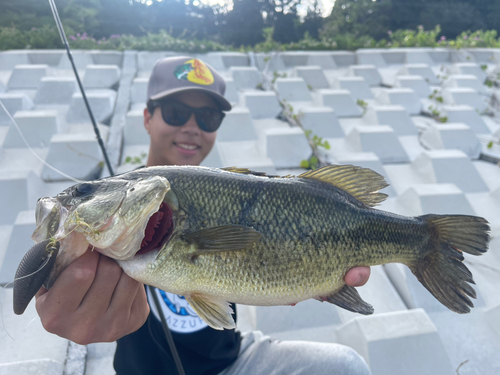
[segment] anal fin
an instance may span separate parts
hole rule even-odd
[[[337,292],[333,294],[324,297],[320,296],[317,300],[325,301],[334,304],[347,310],[365,315],[371,315],[374,311],[373,307],[362,299],[359,294],[355,288],[347,285],[343,285],[345,286]]]
[[[229,329],[234,329],[236,326],[232,316],[233,311],[228,302],[216,299],[200,294],[195,294],[191,295],[186,295],[185,297],[197,315],[211,327],[216,330]]]

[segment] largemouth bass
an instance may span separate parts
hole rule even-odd
[[[481,217],[457,215],[430,215],[407,217],[373,209],[387,197],[378,191],[387,186],[383,177],[369,169],[352,166],[329,166],[294,177],[267,176],[244,169],[171,166],[146,168],[92,182],[83,182],[67,189],[55,197],[42,198],[37,203],[34,239],[37,243],[27,254],[19,266],[14,287],[14,310],[21,314],[43,282],[49,288],[65,267],[91,247],[103,254],[115,259],[125,272],[134,279],[172,293],[184,296],[196,313],[214,329],[235,328],[228,302],[253,305],[292,305],[311,298],[332,303],[351,311],[366,314],[373,313],[373,307],[361,299],[356,289],[345,284],[344,276],[350,268],[397,262],[407,265],[422,284],[445,306],[458,313],[468,313],[473,305],[470,299],[475,297],[472,274],[463,263],[463,252],[479,256],[487,250],[489,239],[489,223]]]

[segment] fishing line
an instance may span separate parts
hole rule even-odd
[[[76,179],[73,177],[68,175],[49,164],[34,151],[27,141],[22,132],[19,126],[13,117],[6,108],[1,100],[0,99],[0,104],[14,125],[21,137],[23,141],[27,147],[37,159],[43,163],[43,164],[64,177],[77,183],[83,182],[80,180]]]
[[[57,10],[54,0],[48,0],[61,38],[62,42],[66,49],[68,57],[71,63],[78,84],[86,107],[88,112],[100,147],[102,152],[109,172],[112,177],[114,173],[98,128],[87,98],[75,64],[73,60],[72,54]]]

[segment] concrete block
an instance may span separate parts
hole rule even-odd
[[[275,118],[281,111],[281,107],[276,96],[274,92],[257,91],[255,92],[246,92],[242,93],[241,100],[242,100],[241,105],[249,108],[251,114],[253,119]]]
[[[357,105],[350,92],[351,91],[338,89],[339,90],[323,89],[318,91],[319,104],[323,106],[327,106],[332,108],[338,118],[345,117],[359,117],[363,114],[361,108]]]
[[[311,154],[311,149],[302,129],[298,128],[281,128],[269,129],[265,131],[266,135],[266,145],[267,155],[273,162],[276,168],[298,167],[303,159],[308,159]]]
[[[113,375],[117,372],[114,371],[113,364],[114,354],[116,350],[116,341],[111,343],[96,343],[87,345],[87,358],[85,370],[85,375]]]
[[[52,135],[61,131],[57,118],[57,111],[53,110],[47,110],[43,111],[19,111],[13,116],[20,129],[25,139],[31,147],[40,148],[47,147],[49,146]],[[25,148],[27,147],[18,130],[14,125],[11,125],[9,132],[3,144],[4,148]]]
[[[459,150],[435,150],[431,151],[423,151],[411,164],[412,169],[421,176],[422,180],[426,183],[453,183],[465,193],[487,192],[488,188],[469,158],[466,154]]]
[[[497,305],[490,308],[485,311],[484,315],[486,320],[490,326],[499,336],[500,334],[500,322],[498,318],[499,315],[500,317],[500,304],[497,304]]]
[[[116,97],[116,92],[113,90],[90,90],[86,92],[87,99],[92,110],[94,117],[97,122],[104,122],[109,121],[113,113]],[[81,93],[77,91],[72,97],[69,109],[66,118],[69,123],[87,123],[91,121]]]
[[[345,135],[340,125],[333,109],[329,107],[302,107],[299,111],[300,122],[301,122],[303,129],[311,130],[313,134],[325,138],[343,138]]]
[[[468,105],[472,107],[481,113],[485,111],[488,107],[488,105],[478,93],[477,91],[472,88],[448,88],[443,90],[443,100],[445,104]]]
[[[261,148],[259,148],[258,141],[232,141],[228,142],[218,142],[219,150],[222,162],[222,166],[235,166],[247,168],[251,170],[268,173],[273,175],[277,174],[276,169],[271,159],[266,156],[263,153]]]
[[[278,78],[275,83],[277,90],[279,95],[282,100],[291,101],[311,101],[312,97],[310,92],[304,79],[300,78]]]
[[[66,52],[65,50],[29,50],[28,53],[28,58],[30,63],[35,65],[44,64],[54,67],[58,66],[62,57]]]
[[[437,329],[423,309],[405,311],[392,312],[353,319],[338,329],[337,336],[340,343],[352,347],[365,359],[374,375],[401,374],[409,375],[436,374],[450,375],[455,374],[442,342]]]
[[[267,72],[280,71],[288,70],[284,63],[281,54],[263,53],[256,53],[255,55],[256,65],[259,70],[263,71],[267,68]]]
[[[216,71],[221,71],[226,70],[226,68],[223,61],[222,56],[216,52],[208,52],[210,53],[196,55],[196,59],[197,58],[208,64],[213,67]]]
[[[427,98],[431,93],[430,87],[424,78],[420,76],[410,75],[400,75],[396,77],[395,87],[401,87],[410,88],[414,90],[417,95],[421,98]]]
[[[49,359],[40,359],[38,360],[32,360],[17,362],[12,362],[0,364],[0,373],[7,375],[13,374],[34,375],[47,375],[51,374],[58,375],[58,374],[63,375],[64,363],[59,362]]]
[[[422,109],[422,104],[419,98],[413,89],[409,88],[395,88],[393,89],[382,89],[376,97],[377,101],[382,104],[387,105],[397,105],[402,106],[405,108],[409,115],[419,115]]]
[[[0,70],[13,70],[16,65],[25,65],[30,64],[28,57],[28,50],[10,50],[8,51],[0,51]]]
[[[0,171],[0,191],[5,192],[0,195],[0,205],[2,208],[0,215],[0,225],[10,225],[15,221],[19,211],[24,210],[34,209],[41,190],[42,183],[39,176],[28,169],[9,169]]]
[[[392,128],[397,136],[408,135],[416,135],[418,132],[411,118],[405,108],[399,105],[391,105],[389,106],[373,106],[369,107],[364,118],[364,122],[367,124],[388,125]]]
[[[249,66],[249,60],[247,54],[243,53],[233,52],[218,52],[222,57],[222,59],[226,68],[228,69],[234,66],[234,67],[238,67]]]
[[[433,48],[428,51],[428,52],[434,63],[438,64],[449,63],[451,60],[451,54],[449,49],[445,48]]]
[[[118,66],[114,65],[89,65],[86,70],[83,82],[84,87],[89,89],[93,89],[110,88],[115,87],[119,80],[121,75],[121,72]]]
[[[127,113],[126,121],[124,131],[124,146],[135,145],[149,145],[150,141],[150,137],[146,130],[144,126],[144,119],[143,110],[132,110]]]
[[[61,171],[75,178],[82,180],[91,179],[96,179],[95,174],[101,170],[103,165],[103,159],[101,151],[94,134],[90,133],[84,134],[57,134],[52,137],[50,144],[46,162]],[[42,172],[42,179],[48,182],[65,180],[66,178],[45,165]]]
[[[400,65],[405,63],[406,59],[406,55],[403,49],[397,48],[393,48],[395,49],[388,48],[390,49],[381,49],[381,52],[384,59],[387,64],[391,65],[395,64]]]
[[[335,80],[334,84],[334,88],[341,89],[349,90],[352,96],[355,100],[361,99],[364,100],[368,99],[372,99],[374,98],[373,94],[368,85],[363,77],[340,77]]]
[[[308,66],[304,67],[298,67],[294,68],[294,75],[303,79],[309,88],[315,89],[319,89],[328,88],[329,84],[327,79],[321,67],[319,66]]]
[[[374,65],[354,65],[349,67],[349,76],[356,76],[363,77],[369,86],[378,86],[382,83],[382,79],[377,69]]]
[[[461,50],[452,50],[450,54],[450,61],[453,62],[475,62],[476,60],[473,54],[469,51],[464,49],[459,49]]]
[[[115,51],[97,50],[99,51],[92,51],[93,63],[97,65],[115,65],[121,67],[123,62],[123,52]]]
[[[423,215],[431,213],[436,214],[451,214],[474,215],[474,211],[464,194],[456,185],[443,183],[441,184],[421,184],[413,185],[405,190],[402,194],[398,196],[398,202],[408,210],[411,216]]]
[[[319,51],[309,51],[307,66],[318,66],[322,69],[336,69],[337,67],[334,60],[331,52]]]
[[[409,162],[409,158],[396,135],[394,130],[390,126],[384,125],[371,125],[367,126],[355,126],[349,133],[345,139],[356,152],[373,152],[379,159],[383,163],[394,163]]]
[[[180,54],[172,52],[159,52],[155,51],[153,52],[147,51],[142,52],[138,52],[137,57],[137,66],[139,71],[144,71],[148,72],[152,70],[157,61],[166,57],[181,56]]]
[[[131,98],[131,102],[134,103],[138,103],[146,105],[147,99],[147,87],[149,79],[150,78],[144,77],[138,77],[133,79],[133,81],[130,92]]]
[[[37,89],[39,86],[42,77],[46,76],[48,69],[48,65],[16,65],[10,77],[7,85],[9,90],[22,89]]]
[[[474,56],[474,60],[478,62],[479,63],[494,63],[498,62],[498,56],[497,49],[495,48],[470,48],[466,49],[467,52]]]
[[[244,141],[251,141],[257,139],[257,135],[254,127],[249,109],[244,107],[235,107],[229,112],[227,112],[222,124],[217,133],[217,139],[221,142]]]
[[[87,66],[93,64],[92,51],[72,51],[72,56],[77,70],[85,70]],[[58,69],[67,70],[72,70],[72,65],[66,53],[64,53],[59,62]]]
[[[218,141],[216,141],[211,151],[203,161],[202,160],[201,166],[220,168],[224,166],[223,163],[219,147],[219,145]]]
[[[71,100],[72,95],[76,92],[78,88],[76,79],[72,77],[55,77],[50,76],[41,78],[40,85],[35,95],[34,102],[37,104],[69,104]]]
[[[5,84],[4,86],[3,82],[0,81],[0,93],[4,93],[6,91]]]
[[[0,285],[5,285],[14,281],[16,271],[25,253],[34,245],[34,241],[30,238],[36,226],[35,223],[35,214],[34,210],[18,210],[15,220],[10,223],[14,224],[7,248],[0,270]],[[27,198],[25,194],[25,199]]]
[[[48,374],[62,374],[62,368],[64,365],[68,348],[68,340],[64,339],[52,334],[47,333],[43,327],[36,312],[34,302],[29,304],[24,314],[20,316],[14,314],[13,309],[13,292],[12,288],[0,289],[0,302],[2,318],[3,322],[2,327],[6,329],[0,330],[0,340],[3,344],[0,353],[0,363],[4,365],[11,363],[16,363],[30,361],[32,366],[24,367],[19,367],[19,372],[5,372],[0,367],[0,373],[5,374]],[[17,250],[24,254],[28,250],[20,247]],[[41,372],[46,368],[48,372]],[[36,366],[32,361],[37,361]],[[52,362],[56,362],[59,366],[56,365]],[[24,372],[25,369],[30,372]]]
[[[226,90],[224,96],[230,103],[234,105],[235,104],[239,102],[239,96],[236,84],[232,78],[227,78],[225,79],[226,83]]]
[[[362,65],[372,65],[378,67],[383,67],[387,66],[386,62],[382,55],[381,51],[377,49],[358,49],[356,52],[357,60],[357,64]]]
[[[309,54],[308,52],[298,51],[286,51],[288,52],[283,52],[280,54],[283,61],[286,67],[306,66],[308,63]]]
[[[440,85],[440,82],[433,70],[432,70],[428,64],[407,64],[402,67],[398,73],[398,75],[408,76],[420,76],[427,82],[431,85]]]
[[[460,123],[448,123],[444,124],[436,124],[424,130],[420,136],[420,141],[432,149],[457,149],[462,151],[470,157],[474,159],[478,158],[481,151],[481,145],[478,138],[466,124]]]
[[[429,54],[426,50],[421,50],[412,48],[406,50],[406,61],[404,61],[408,64],[426,64],[430,65],[434,64],[434,62],[431,58]]]
[[[237,88],[241,90],[244,89],[256,89],[262,79],[260,72],[254,67],[244,67],[236,66],[230,68],[229,71],[235,83]]]
[[[472,88],[478,92],[482,92],[486,93],[487,92],[486,88],[479,80],[475,75],[467,75],[463,74],[461,75],[457,74],[453,74],[448,77],[448,79],[441,85],[445,88]]]
[[[0,100],[3,104],[10,115],[13,116],[17,111],[22,110],[29,110],[33,108],[34,104],[32,100],[24,93],[0,93]],[[10,118],[3,108],[4,107],[0,106],[0,125],[11,125],[12,122]]]
[[[450,71],[455,74],[462,75],[474,75],[478,79],[480,83],[484,83],[487,77],[487,73],[481,69],[480,65],[473,63],[455,63],[450,67]]]
[[[441,116],[444,116],[448,118],[448,122],[455,123],[459,122],[468,125],[475,134],[489,134],[491,133],[489,129],[481,117],[473,107],[466,105],[462,105],[448,106],[446,105],[442,107]]]
[[[344,67],[356,64],[357,62],[357,58],[356,53],[347,51],[332,51],[330,53],[335,62],[336,66],[340,67],[344,66]]]
[[[284,333],[291,330],[305,329],[319,327],[325,328],[332,325],[340,325],[341,321],[338,312],[340,310],[331,304],[325,303],[310,299],[299,303],[294,306],[258,306],[255,308],[256,312],[256,329],[261,331],[266,334],[272,334],[273,338],[276,333],[280,332]]]

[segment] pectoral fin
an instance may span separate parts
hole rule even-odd
[[[222,330],[223,328],[232,329],[236,328],[236,326],[232,316],[233,311],[228,302],[203,295],[197,294],[195,295],[186,295],[185,297],[197,315],[211,327],[217,330]]]
[[[224,225],[203,229],[195,232],[184,234],[183,237],[186,242],[195,244],[198,249],[198,253],[200,254],[207,251],[228,251],[241,250],[250,247],[256,242],[261,239],[262,235],[257,231],[250,227],[239,225]]]
[[[347,285],[343,285],[345,286],[339,291],[333,294],[325,296],[321,296],[317,299],[321,301],[325,301],[336,305],[345,309],[349,311],[356,312],[365,315],[371,315],[374,311],[373,307],[362,299],[359,294],[355,288]]]

